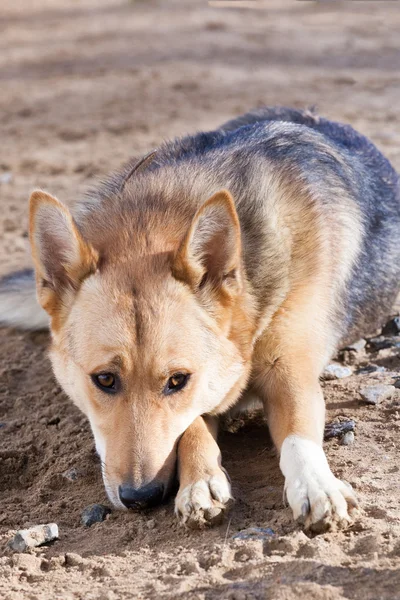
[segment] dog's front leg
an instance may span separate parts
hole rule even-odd
[[[221,521],[228,502],[231,498],[231,488],[225,471],[221,465],[221,453],[216,441],[218,422],[216,418],[203,416],[196,419],[184,433],[179,443],[178,450],[178,473],[180,486],[175,503],[175,509],[182,522],[196,528],[206,525],[214,525]]]
[[[280,455],[280,466],[285,479],[285,495],[295,518],[304,522],[305,528],[317,532],[324,531],[334,525],[345,526],[349,524],[351,511],[358,505],[351,487],[334,476],[328,464],[322,445],[323,438],[325,409],[323,396],[318,377],[319,373],[318,355],[313,357],[310,346],[302,347],[291,340],[291,348],[282,338],[277,345],[281,354],[270,364],[259,381],[271,434]]]

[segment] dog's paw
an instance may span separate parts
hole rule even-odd
[[[223,519],[225,511],[229,502],[232,498],[231,493],[231,487],[227,477],[224,471],[221,468],[218,472],[204,477],[179,489],[175,502],[175,512],[183,524],[196,529],[219,524]]]
[[[305,529],[318,533],[328,530],[334,527],[347,527],[352,521],[352,515],[358,506],[356,497],[350,485],[336,478],[331,472],[322,448],[312,441],[294,435],[287,437],[282,446],[280,465],[285,478],[285,492],[287,500],[293,512],[294,518],[304,524]]]

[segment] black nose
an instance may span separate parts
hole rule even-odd
[[[128,508],[144,508],[155,505],[160,503],[163,497],[164,485],[156,482],[152,482],[138,489],[129,484],[123,484],[119,486],[119,497],[122,503]]]

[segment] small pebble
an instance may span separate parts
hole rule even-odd
[[[322,374],[323,378],[327,380],[341,379],[352,375],[352,369],[349,367],[336,364],[332,363],[332,364],[327,365]]]
[[[9,542],[9,546],[16,552],[23,552],[30,548],[40,546],[53,541],[59,537],[58,525],[54,523],[38,525],[27,529],[17,531],[13,539]]]
[[[382,335],[400,335],[400,316],[397,316],[389,321],[384,327],[382,330]]]
[[[77,567],[83,564],[85,562],[84,561],[83,557],[76,553],[66,553],[65,556],[65,565],[68,566],[73,567]]]
[[[77,480],[79,478],[79,474],[78,470],[74,467],[71,468],[62,473],[62,476],[66,479],[72,482]]]
[[[11,172],[5,172],[0,175],[0,184],[7,184],[12,182],[13,176]]]
[[[371,350],[377,351],[390,348],[393,347],[393,341],[383,336],[377,336],[379,337],[372,338],[368,340],[368,348]]]
[[[107,515],[111,513],[111,509],[109,507],[99,504],[94,504],[89,506],[84,509],[81,515],[81,520],[84,525],[88,527],[92,526],[93,524],[98,522],[102,522],[106,519]]]
[[[358,352],[362,351],[365,347],[367,342],[366,341],[365,339],[361,339],[345,347],[344,349],[347,350]]]
[[[335,422],[326,424],[324,432],[324,439],[327,440],[336,437],[336,438],[343,437],[346,433],[354,431],[356,424],[354,420],[345,420],[347,421]]]
[[[155,519],[151,519],[146,522],[147,529],[154,529],[156,527],[156,523]]]
[[[365,374],[378,373],[384,373],[386,370],[384,366],[380,366],[373,364],[372,364],[361,368],[356,371],[356,373],[361,375]]]
[[[348,432],[344,434],[341,440],[341,444],[346,446],[354,444],[355,436],[353,431],[348,431]]]
[[[340,437],[344,435],[350,431],[354,431],[356,424],[351,418],[346,421],[341,421],[337,423],[327,423],[325,426],[324,436],[324,440],[329,440],[335,437]]]
[[[365,387],[360,390],[360,395],[364,401],[370,404],[376,405],[380,403],[384,400],[390,398],[393,394],[395,390],[395,387],[391,385],[376,385]]]
[[[396,380],[394,384],[394,387],[399,389],[400,387],[400,378]]]
[[[243,530],[232,536],[232,539],[239,539],[243,540],[252,539],[252,540],[257,539],[263,539],[276,535],[272,529],[268,528],[251,527]]]

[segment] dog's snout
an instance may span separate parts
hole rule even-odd
[[[119,497],[122,503],[128,508],[144,508],[155,505],[160,503],[163,497],[164,489],[163,483],[153,482],[141,488],[136,488],[129,484],[123,484],[119,486]]]

